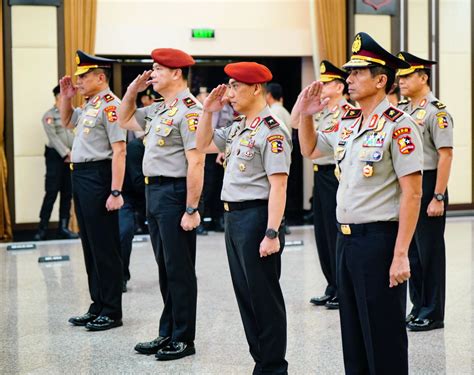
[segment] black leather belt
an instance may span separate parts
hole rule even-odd
[[[111,160],[101,160],[99,161],[84,162],[76,163],[70,163],[70,170],[77,170],[90,169],[103,167],[110,166],[111,164]]]
[[[345,235],[349,235],[366,234],[364,233],[383,231],[393,229],[398,227],[398,221],[388,221],[386,222],[377,222],[361,224],[337,224],[338,231]]]
[[[334,171],[335,167],[335,164],[323,165],[314,164],[313,169],[315,172],[320,171]]]
[[[249,200],[251,201],[235,202],[224,202],[224,207],[225,211],[230,211],[243,210],[248,208],[252,208],[261,206],[268,205],[268,200]]]
[[[178,181],[186,181],[186,177],[176,177],[158,176],[154,176],[150,177],[145,175],[144,180],[146,185],[161,184]]]

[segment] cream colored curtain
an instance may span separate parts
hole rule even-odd
[[[5,154],[4,145],[5,112],[4,111],[5,100],[4,83],[4,68],[3,63],[4,59],[3,52],[3,1],[0,10],[0,32],[1,36],[0,41],[0,241],[10,241],[12,238],[12,229],[7,193],[7,162]]]
[[[347,61],[346,56],[346,34],[347,30],[346,21],[346,0],[314,0],[317,38],[319,49],[319,56],[321,60],[325,59],[330,61],[338,67],[342,66]]]

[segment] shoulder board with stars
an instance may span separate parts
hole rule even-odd
[[[351,108],[346,112],[342,118],[342,120],[349,119],[354,119],[360,117],[362,113],[362,110],[360,109]]]
[[[103,98],[104,98],[104,99],[107,103],[113,101],[115,99],[114,96],[113,96],[110,94],[105,94]]]
[[[398,105],[405,105],[410,103],[410,100],[408,99],[402,99],[404,100],[400,100],[398,103]]]
[[[383,114],[384,116],[391,121],[394,122],[404,114],[404,112],[394,107],[389,107]]]
[[[187,106],[185,107],[191,108],[195,106],[196,104],[196,103],[191,97],[187,97],[183,99],[183,103]]]
[[[162,97],[155,99],[154,100],[155,103],[159,103],[164,101],[164,98]]]
[[[263,120],[265,124],[266,124],[269,129],[272,129],[278,127],[280,125],[278,121],[276,121],[272,116],[268,116],[263,119]]]
[[[342,105],[342,107],[341,107],[344,112],[347,112],[348,110],[353,108],[350,104],[346,103],[347,104]]]
[[[433,105],[439,109],[443,109],[446,108],[446,105],[437,100],[431,102]]]

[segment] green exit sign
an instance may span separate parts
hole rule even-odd
[[[199,28],[201,29],[192,29],[192,38],[201,39],[211,39],[215,37],[215,30],[213,29]]]

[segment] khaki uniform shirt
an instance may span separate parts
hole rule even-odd
[[[47,146],[56,150],[62,158],[65,158],[72,148],[74,137],[73,131],[66,128],[61,125],[61,122],[59,110],[56,106],[54,106],[46,112],[43,117],[42,120],[43,127],[47,136],[48,140]]]
[[[339,101],[339,103],[331,108],[325,108],[320,112],[313,116],[314,121],[315,125],[315,129],[323,132],[328,134],[328,137],[337,137],[341,119],[344,114],[351,108],[354,108],[347,102],[348,101],[344,98]],[[319,165],[326,165],[335,164],[334,157],[333,155],[327,155],[320,158],[313,160],[313,163]]]
[[[120,100],[107,88],[92,98],[85,104],[83,108],[75,108],[71,121],[75,128],[75,137],[72,152],[72,163],[87,162],[105,160],[111,160],[113,155],[111,144],[126,140],[126,131],[120,128],[117,118],[117,109],[120,104]]]
[[[430,92],[419,104],[417,107],[413,108],[411,101],[401,101],[398,107],[402,110],[410,114],[420,127],[423,134],[424,163],[423,170],[433,170],[437,169],[439,156],[437,150],[444,147],[453,148],[453,121],[451,116],[447,110],[445,105],[438,101],[438,99]]]
[[[292,145],[291,138],[286,127],[273,116],[267,105],[251,124],[246,125],[246,120],[244,116],[238,116],[230,127],[214,130],[214,142],[221,152],[225,152],[225,169],[221,199],[228,202],[239,202],[253,200],[265,200],[269,199],[270,185],[268,176],[279,173],[289,174]]]
[[[423,165],[423,153],[422,140],[416,124],[409,115],[391,106],[386,98],[375,108],[369,119],[361,127],[362,113],[359,109],[350,110],[342,117],[338,137],[329,137],[327,133],[319,131],[317,148],[326,154],[333,153],[340,173],[340,181],[337,193],[337,221],[342,224],[356,224],[383,221],[398,221],[401,191],[398,178],[405,176],[418,171],[422,171]]]
[[[145,152],[143,160],[143,175],[149,177],[159,176],[174,177],[186,177],[188,164],[185,152],[196,148],[196,129],[200,115],[202,111],[202,106],[194,96],[190,93],[189,89],[184,89],[168,107],[164,101],[155,103],[150,106],[138,109],[135,113],[135,118],[140,126],[145,130]]]

